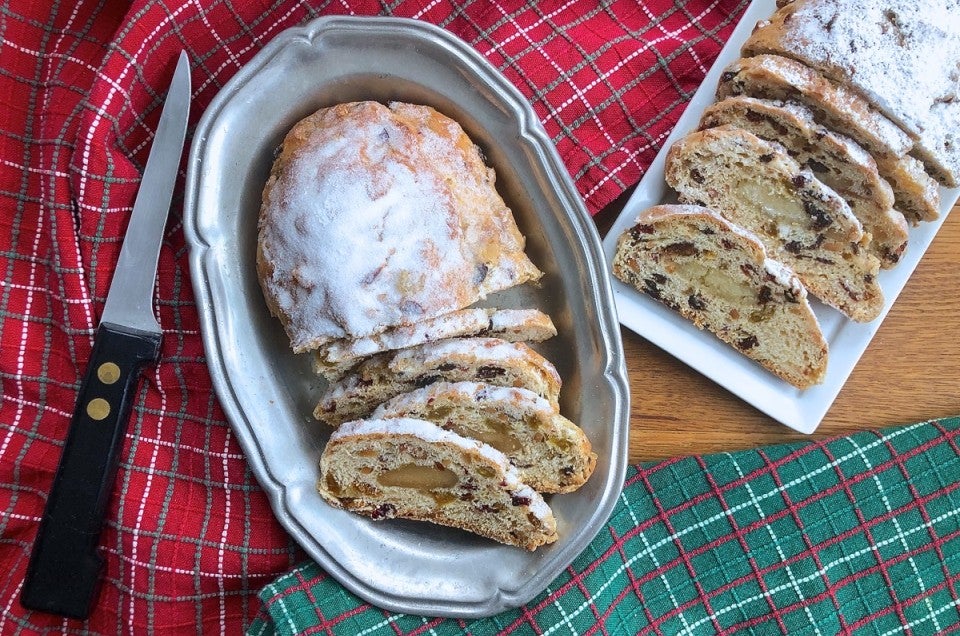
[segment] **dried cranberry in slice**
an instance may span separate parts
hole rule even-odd
[[[517,506],[529,506],[532,501],[530,497],[515,494],[511,494],[511,501],[512,505]]]
[[[396,509],[394,505],[389,503],[383,503],[370,513],[370,517],[375,520],[377,520],[396,517]]]

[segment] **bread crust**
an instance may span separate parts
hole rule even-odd
[[[893,188],[896,208],[912,223],[935,220],[939,215],[940,195],[937,182],[925,172],[921,163],[908,154],[914,145],[910,136],[853,90],[829,80],[800,62],[783,56],[766,54],[739,59],[730,64],[721,75],[716,94],[718,99],[739,95],[766,99],[789,100],[804,104],[811,110],[817,123],[834,131],[841,131],[869,152],[877,163],[878,172]]]
[[[843,197],[872,239],[868,247],[881,261],[881,267],[890,268],[897,264],[906,249],[909,237],[907,223],[902,213],[893,209],[894,195],[890,185],[879,175],[875,160],[853,140],[818,125],[809,109],[798,103],[733,96],[715,103],[706,109],[701,119],[700,129],[730,125],[746,130],[765,140],[781,144],[791,157],[810,170],[825,184]]]
[[[557,410],[562,381],[553,364],[523,342],[511,343],[499,338],[450,338],[449,339],[376,355],[367,359],[341,380],[329,386],[319,400],[313,417],[335,427],[348,420],[366,417],[380,404],[398,395],[438,381],[481,381],[500,386],[515,386],[525,388],[546,399]]]
[[[958,87],[956,60],[960,58],[960,13],[940,0],[796,0],[782,5],[769,20],[761,22],[743,46],[743,55],[772,54],[795,58],[834,81],[846,84],[907,131],[913,140],[912,153],[924,162],[928,172],[948,187],[955,187],[960,177],[960,145],[955,137],[960,121],[960,102],[956,99]]]
[[[308,351],[335,339],[366,337],[396,326],[411,325],[470,305],[493,292],[538,279],[542,274],[524,253],[525,240],[511,213],[495,188],[495,172],[485,164],[479,150],[457,123],[427,106],[398,103],[355,102],[323,108],[297,123],[285,137],[264,189],[258,228],[257,273],[268,308],[282,322],[295,352]]]
[[[556,521],[550,508],[539,494],[520,480],[518,473],[503,454],[488,445],[441,429],[430,422],[409,418],[363,420],[347,423],[332,435],[321,457],[317,491],[328,504],[376,519],[403,518],[430,522],[462,529],[507,544],[531,550],[558,540]]]
[[[511,309],[476,308],[458,310],[412,325],[391,328],[381,333],[362,338],[332,341],[322,346],[314,352],[314,371],[331,381],[337,381],[364,358],[380,353],[398,350],[449,338],[478,336],[499,338],[512,342],[541,342],[557,335],[557,331],[549,315],[535,309]]]
[[[402,417],[410,417],[432,421],[445,430],[483,441],[503,452],[518,470],[521,480],[542,493],[565,493],[574,491],[584,484],[594,471],[597,457],[582,429],[562,415],[544,399],[529,390],[516,387],[501,387],[482,382],[438,382],[395,397],[378,407],[371,415],[371,419]]]

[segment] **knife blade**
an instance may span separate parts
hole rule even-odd
[[[84,378],[81,384],[60,461],[33,546],[20,600],[25,608],[76,618],[88,617],[97,595],[103,558],[96,552],[116,476],[116,469],[141,368],[158,360],[162,333],[153,311],[153,294],[161,244],[185,140],[191,93],[189,60],[185,52],[181,51],[143,174]]]

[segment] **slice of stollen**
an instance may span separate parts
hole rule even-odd
[[[667,183],[679,192],[682,201],[714,208],[730,221],[751,231],[759,237],[771,257],[790,266],[811,293],[856,321],[870,321],[878,316],[883,306],[883,294],[876,280],[880,261],[867,250],[869,239],[843,199],[804,169],[778,145],[765,141],[742,129],[722,126],[692,133],[675,143],[668,152],[665,169]]]
[[[412,325],[392,328],[380,334],[351,340],[338,340],[323,346],[314,353],[314,371],[330,380],[339,379],[362,359],[372,355],[453,337],[475,336],[496,337],[511,341],[539,342],[555,336],[557,331],[548,315],[536,309],[508,309],[475,308],[454,311],[444,315]]]
[[[781,144],[792,157],[815,174],[818,179],[844,197],[854,214],[872,236],[870,250],[881,259],[881,267],[890,268],[897,264],[906,248],[909,236],[907,223],[902,213],[893,209],[894,195],[890,186],[879,174],[874,159],[853,140],[817,124],[810,109],[798,103],[734,96],[715,103],[705,110],[700,123],[701,129],[725,125],[731,125],[748,131],[763,139]]]
[[[557,540],[556,521],[550,508],[539,494],[520,480],[517,472],[504,455],[488,445],[444,430],[430,422],[408,418],[350,421],[333,433],[321,457],[318,493],[331,505],[368,516],[375,520],[401,518],[425,521],[461,529],[507,544],[531,550]]]
[[[446,430],[487,443],[505,454],[519,472],[521,480],[542,493],[572,492],[584,484],[595,469],[596,456],[588,439],[581,428],[560,414],[544,399],[524,388],[503,387],[477,382],[437,382],[421,389],[400,395],[379,406],[371,415],[372,419],[406,417],[428,420]]]
[[[314,418],[336,427],[344,421],[366,417],[380,404],[398,395],[440,381],[480,381],[499,386],[513,386],[525,388],[545,399],[557,409],[561,380],[553,364],[524,343],[479,337],[448,339],[377,355],[367,359],[341,380],[329,386],[314,409]]]
[[[939,0],[861,0],[842,2],[835,0],[793,0],[782,5],[769,20],[761,21],[742,47],[745,55],[774,54],[795,58],[833,80],[849,86],[909,132],[914,140],[913,154],[924,161],[927,171],[948,187],[955,187],[960,177],[960,144],[955,130],[960,123],[957,61],[960,57],[960,12],[956,3]]]
[[[823,381],[827,369],[828,348],[803,286],[787,266],[767,258],[761,241],[749,232],[729,222],[716,212],[704,207],[688,205],[661,205],[642,211],[635,225],[619,237],[612,270],[616,277],[677,311],[699,328],[708,330],[779,377],[800,388],[807,388]]]
[[[879,173],[894,188],[895,206],[913,223],[933,220],[939,217],[940,194],[937,182],[925,172],[921,163],[908,154],[914,141],[907,134],[855,92],[826,78],[798,61],[775,55],[759,55],[739,59],[729,65],[722,74],[717,89],[718,100],[736,94],[768,99],[788,100],[802,103],[810,109],[819,124],[849,136],[872,155],[877,164]]]

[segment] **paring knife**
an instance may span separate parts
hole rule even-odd
[[[86,618],[91,611],[98,589],[103,558],[96,551],[114,482],[133,397],[141,368],[158,360],[162,333],[153,313],[153,294],[161,243],[183,149],[190,104],[191,88],[189,61],[185,52],[181,52],[143,175],[85,375],[80,389],[60,462],[34,544],[21,596],[21,604],[27,608],[75,618]]]

